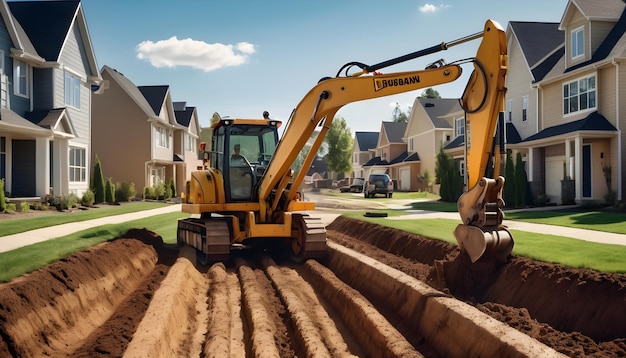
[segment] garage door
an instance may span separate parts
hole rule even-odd
[[[401,180],[400,186],[400,190],[403,191],[409,191],[411,182],[410,181],[410,169],[400,169],[400,182]]]
[[[560,202],[561,194],[561,181],[563,178],[563,162],[566,158],[563,156],[556,157],[546,157],[545,164],[546,168],[545,169],[546,175],[545,179],[546,191],[546,195],[558,198],[557,202]]]

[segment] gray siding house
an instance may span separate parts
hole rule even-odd
[[[0,0],[0,12],[2,20],[0,27],[0,178],[5,180],[5,190],[10,197],[41,197],[74,193],[80,196],[89,188],[91,121],[91,88],[101,82],[82,7],[80,1],[22,1],[8,2]]]

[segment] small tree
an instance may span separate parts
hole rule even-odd
[[[6,209],[6,202],[4,188],[5,181],[4,179],[0,179],[0,213],[4,212]]]
[[[436,174],[436,181],[440,186],[440,196],[442,201],[452,202],[457,201],[463,190],[463,181],[456,164],[453,158],[448,154],[444,152],[443,147],[441,147],[436,159],[436,166],[435,170]]]
[[[170,178],[169,184],[169,188],[171,193],[170,197],[173,198],[177,197],[176,187],[173,178]]]
[[[329,169],[336,173],[345,173],[351,171],[352,167],[352,153],[353,141],[351,133],[344,118],[338,117],[333,120],[324,140],[328,145],[328,152],[325,158]]]
[[[100,161],[96,154],[96,162],[94,168],[93,189],[95,197],[95,203],[101,203],[105,202],[106,198],[105,188],[105,184]]]
[[[509,149],[507,149],[505,169],[505,180],[503,192],[505,205],[508,207],[515,207],[515,169],[514,164],[512,158],[512,151]]]
[[[526,196],[527,180],[527,176],[522,158],[521,153],[518,152],[516,156],[515,173],[515,205],[518,207],[526,207]]]
[[[112,182],[111,178],[107,178],[105,185],[105,199],[107,203],[111,204],[115,203],[115,195],[116,189],[115,191],[115,186]]]

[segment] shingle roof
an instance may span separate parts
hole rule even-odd
[[[444,147],[444,149],[452,149],[460,147],[464,145],[464,135],[459,135],[453,140]]]
[[[389,143],[402,143],[402,139],[406,130],[407,122],[387,122],[383,121],[382,124],[385,130]]]
[[[571,0],[571,4],[577,7],[588,20],[602,20],[604,21],[613,19],[613,20],[617,19],[623,10],[625,5],[623,0],[603,0],[599,1],[579,0]]]
[[[459,102],[459,99],[441,98],[419,98],[418,100],[426,112],[434,127],[448,129],[452,126],[445,120],[442,117],[446,116],[454,112],[460,111],[462,109]]]
[[[536,140],[543,139],[577,131],[617,131],[617,129],[602,115],[595,111],[583,119],[555,126],[547,128],[523,140],[523,142],[528,142]]]
[[[370,149],[376,148],[379,136],[379,132],[360,132],[356,131],[355,134],[355,140],[360,151],[366,151]]]
[[[177,123],[183,126],[188,127],[189,127],[193,114],[195,110],[195,107],[186,107],[182,110],[176,110],[174,111],[176,120]]]
[[[28,35],[29,38],[39,55],[49,61],[57,61],[61,50],[79,5],[81,1],[75,0],[68,0],[66,1],[15,1],[7,2],[12,13]]]
[[[400,155],[392,160],[389,164],[395,164],[399,163],[408,162],[419,161],[419,157],[417,153],[414,153],[410,154],[406,151]]]
[[[388,165],[389,163],[388,161],[384,160],[383,160],[379,157],[374,157],[364,164],[361,166],[367,166],[384,165]]]
[[[557,49],[549,56],[535,66],[531,71],[535,82],[541,81],[555,66],[562,62],[563,57],[565,52],[565,48],[563,44]]]
[[[507,121],[506,126],[506,140],[505,138],[507,144],[515,144],[521,142],[521,138],[516,128],[513,123]],[[447,150],[449,149],[453,149],[464,146],[464,135],[459,135],[452,141],[443,148]]]
[[[143,94],[134,83],[127,78],[121,73],[116,70],[105,65],[103,67],[101,72],[110,76],[113,81],[118,84],[139,107],[146,115],[148,117],[156,118],[157,113],[152,109],[151,105]]]
[[[141,86],[137,87],[143,95],[150,105],[155,114],[159,115],[163,106],[167,94],[169,89],[169,85],[156,85],[154,86]]]
[[[519,44],[522,52],[529,68],[533,68],[539,61],[543,59],[557,48],[564,44],[564,35],[563,31],[559,30],[559,23],[547,22],[530,22],[510,21],[509,25]]]

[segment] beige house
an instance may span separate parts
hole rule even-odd
[[[105,89],[101,93],[93,96],[92,135],[92,156],[101,159],[104,177],[111,177],[114,182],[125,182],[134,183],[139,194],[145,188],[168,182],[173,177],[178,193],[182,191],[191,171],[202,165],[201,161],[197,159],[197,144],[200,133],[198,118],[195,108],[172,102],[171,94],[169,86],[137,86],[122,74],[105,65],[101,71]]]
[[[354,139],[352,153],[352,177],[359,178],[365,178],[365,172],[362,164],[367,163],[374,155],[376,146],[378,142],[379,132],[370,132],[356,131]]]
[[[559,24],[511,22],[507,29],[509,48],[509,73],[507,77],[507,118],[519,131],[522,141],[509,147],[524,153],[528,176],[534,196],[544,195],[554,202],[561,202],[564,195],[568,195],[566,183],[570,183],[572,190],[569,194],[579,204],[604,202],[609,192],[613,192],[617,199],[623,198],[626,159],[623,154],[624,139],[620,129],[626,125],[626,109],[619,105],[624,102],[626,80],[626,28],[625,3],[620,0],[571,0],[566,7]]]

